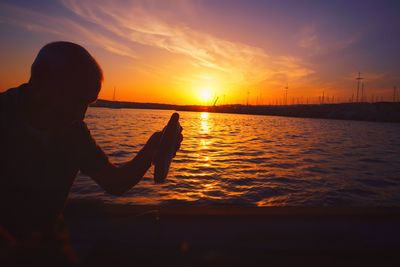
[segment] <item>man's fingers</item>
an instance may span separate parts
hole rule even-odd
[[[178,143],[179,147],[181,143],[183,140],[183,136],[181,132],[178,137]]]
[[[178,139],[176,150],[176,151],[179,150],[179,149],[181,145],[182,140],[183,142],[183,135],[181,134],[179,134]]]
[[[176,156],[176,152],[180,149],[181,145],[181,143],[183,140],[183,136],[181,133],[178,135],[178,139],[177,146],[175,148],[175,152],[173,156],[174,157]]]
[[[161,138],[162,134],[162,132],[160,131],[156,131],[158,132],[153,133],[151,137],[150,136],[151,141],[155,141],[154,142],[156,141],[159,142]]]

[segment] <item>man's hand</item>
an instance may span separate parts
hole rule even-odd
[[[180,149],[181,143],[183,140],[183,135],[182,133],[183,129],[179,122],[178,121],[178,126],[179,130],[176,136],[175,135],[176,141],[176,145],[174,149],[175,149],[173,158],[174,157],[176,156],[176,152]],[[160,133],[161,133],[160,139],[158,140],[158,144],[156,150],[159,150],[161,145],[160,143],[162,135],[165,130],[165,126],[162,132],[158,132],[154,133],[152,137],[148,140],[150,141],[150,140],[155,134]],[[157,151],[156,152],[157,154]]]
[[[153,159],[159,148],[162,135],[162,131],[158,131],[154,133],[153,133],[146,143],[143,149],[145,151],[146,151],[151,159]]]
[[[178,121],[179,129],[179,133],[177,137],[178,138],[177,145],[175,150],[174,157],[176,156],[176,152],[180,149],[181,143],[183,140],[183,136],[182,131],[183,129],[179,122]]]
[[[162,132],[154,132],[143,147],[139,152],[132,160],[118,167],[109,162],[95,173],[88,174],[107,192],[114,195],[120,195],[127,191],[141,180],[153,161],[155,155],[160,148],[160,143],[162,135]],[[182,128],[179,123],[179,130],[175,137],[177,138],[174,157],[179,148],[183,139]]]

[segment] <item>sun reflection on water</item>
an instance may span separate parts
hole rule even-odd
[[[184,112],[180,112],[184,136],[181,148],[171,165],[168,182],[162,185],[154,185],[152,169],[144,179],[124,196],[113,198],[103,193],[99,187],[88,177],[81,177],[74,185],[71,196],[82,198],[99,198],[107,202],[133,204],[232,203],[262,206],[313,205],[343,203],[343,199],[365,205],[376,203],[399,204],[394,200],[400,191],[399,157],[400,141],[397,137],[400,128],[396,125],[388,125],[321,120],[228,114]],[[96,140],[114,163],[126,162],[139,151],[152,133],[163,128],[171,115],[172,111],[91,109],[86,120]],[[360,138],[350,138],[349,133]],[[385,177],[380,175],[384,171]]]
[[[209,135],[211,131],[212,125],[209,119],[209,113],[207,112],[201,112],[199,117],[200,121],[200,127],[199,131],[201,139],[200,139],[198,151],[199,151],[198,157],[198,161],[201,162],[202,166],[207,167],[211,166],[210,165],[210,158],[208,154],[209,145],[211,144],[210,138],[204,138],[204,137]]]
[[[207,112],[201,112],[200,115],[200,133],[203,134],[207,134],[211,131],[210,130],[209,113]]]

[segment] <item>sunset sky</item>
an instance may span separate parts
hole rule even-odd
[[[103,68],[105,79],[99,98],[112,99],[115,86],[117,100],[182,104],[210,104],[218,95],[220,104],[235,103],[246,103],[248,92],[250,104],[268,104],[283,97],[285,85],[289,85],[288,98],[308,98],[314,103],[322,93],[341,101],[347,101],[355,91],[358,70],[365,79],[365,91],[369,101],[372,96],[391,100],[394,85],[400,86],[400,1],[257,1],[214,0],[106,1],[74,0],[44,1],[1,0],[0,5],[0,91],[16,86],[28,80],[30,66],[40,48],[48,42],[59,40],[71,41],[82,45],[89,50]]]

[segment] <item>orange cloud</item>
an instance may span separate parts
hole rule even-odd
[[[251,83],[267,79],[271,74],[277,72],[286,74],[290,78],[296,78],[314,72],[307,67],[302,65],[301,60],[287,57],[272,56],[267,54],[262,48],[252,46],[223,39],[204,32],[197,31],[179,22],[169,22],[160,17],[158,11],[131,2],[131,4],[105,1],[87,1],[63,0],[64,5],[77,15],[94,23],[123,39],[128,43],[137,43],[159,49],[165,50],[171,53],[183,55],[190,59],[192,64],[221,72],[223,76],[228,76],[238,82]]]

